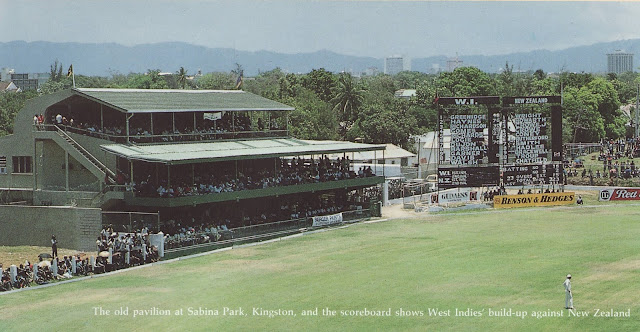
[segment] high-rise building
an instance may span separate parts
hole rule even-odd
[[[410,61],[408,58],[398,55],[385,58],[384,73],[390,75],[395,75],[402,71],[406,71],[411,70]]]
[[[26,74],[18,74],[14,73],[12,74],[11,75],[11,81],[22,90],[24,91],[31,90],[37,90],[38,88],[38,79],[36,78],[30,78],[30,75],[25,73]]]
[[[11,80],[11,74],[15,74],[15,70],[10,68],[1,68],[0,71],[0,81],[5,82],[10,82]]]
[[[374,76],[378,74],[379,73],[379,69],[376,67],[368,67],[363,73],[363,75],[370,76]]]
[[[453,72],[456,68],[464,66],[463,65],[463,61],[459,59],[457,55],[456,56],[455,58],[451,58],[447,60],[447,71],[449,72]]]
[[[612,73],[619,74],[633,71],[633,53],[626,53],[620,50],[617,50],[613,53],[607,54],[607,72]]]

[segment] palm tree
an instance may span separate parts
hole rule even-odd
[[[335,97],[330,101],[334,105],[334,109],[338,112],[342,127],[348,127],[357,119],[358,111],[364,100],[364,90],[357,86],[349,73],[341,73],[338,79],[335,89]]]
[[[184,67],[180,67],[176,74],[177,74],[177,81],[179,85],[182,89],[185,89],[187,82],[187,70],[184,69]]]

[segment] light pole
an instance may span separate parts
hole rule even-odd
[[[638,84],[638,89],[636,92],[636,120],[634,124],[635,126],[635,136],[637,139],[638,135],[638,120],[640,117],[640,84]]]

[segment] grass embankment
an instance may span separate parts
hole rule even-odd
[[[45,253],[51,254],[51,247],[27,246],[0,246],[0,263],[2,263],[5,268],[13,264],[17,266],[24,264],[26,260],[32,263],[38,262],[38,254]],[[58,248],[58,256],[61,258],[65,256],[68,256],[80,254],[96,255],[96,252],[88,253],[81,253],[76,250],[60,248]]]
[[[588,173],[590,169],[594,176],[593,185],[600,186],[636,187],[640,187],[640,178],[635,178],[627,179],[614,177],[613,181],[608,177],[608,172],[604,171],[604,166],[603,161],[598,160],[599,153],[592,153],[585,156],[579,157],[583,162],[584,167],[575,168],[578,174],[574,177],[567,177],[568,184],[579,185],[592,185]],[[637,167],[640,167],[640,159],[623,157],[612,162],[617,162],[620,164],[625,163],[629,163],[633,160]],[[598,178],[596,176],[596,171],[599,171],[602,177]],[[587,171],[586,176],[582,177],[583,170]],[[573,168],[567,168],[567,171],[573,171]]]

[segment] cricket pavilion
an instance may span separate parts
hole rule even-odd
[[[308,226],[312,217],[340,213],[353,218],[380,214],[378,197],[369,193],[385,180],[370,169],[354,169],[351,154],[373,150],[383,159],[385,146],[338,141],[317,141],[297,139],[289,136],[289,113],[292,107],[244,91],[105,89],[73,88],[30,100],[16,116],[13,134],[0,138],[0,241],[11,245],[23,244],[46,245],[50,234],[58,234],[61,243],[73,243],[67,247],[89,250],[102,227],[110,224],[123,231],[131,231],[145,226],[154,231],[175,232],[197,226],[242,230],[243,235],[269,230]]]

